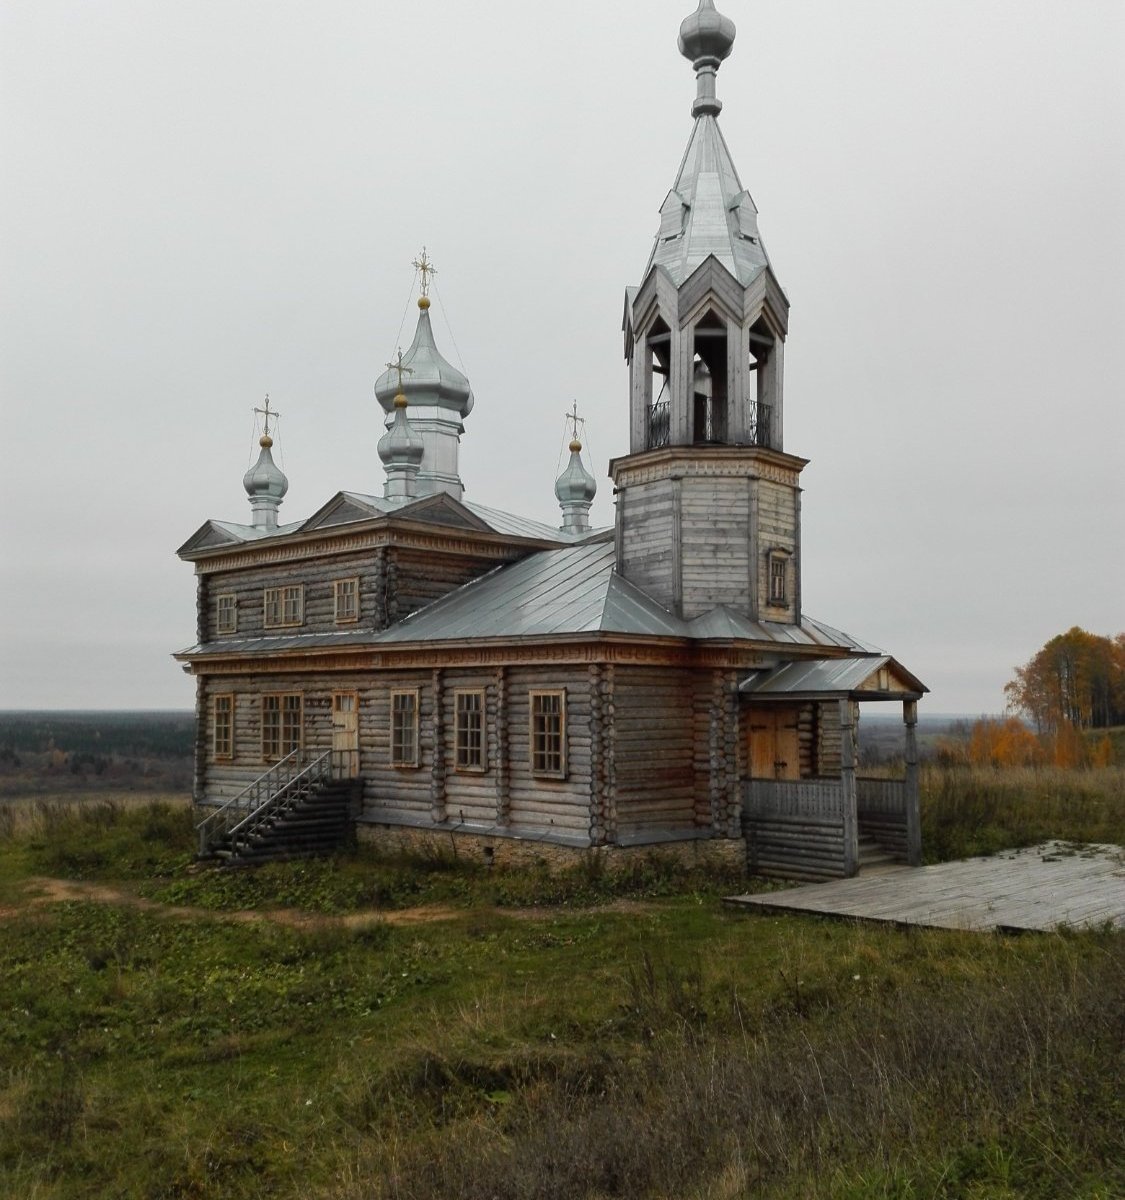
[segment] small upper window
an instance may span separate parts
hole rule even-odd
[[[237,632],[237,600],[235,594],[225,594],[217,596],[217,632],[222,634]]]
[[[788,590],[789,556],[785,551],[770,551],[768,555],[768,574],[769,602],[770,606],[786,607],[788,603]]]
[[[351,578],[334,581],[334,597],[335,619],[336,623],[347,623],[357,621],[359,616],[358,605],[359,582],[357,578]]]
[[[282,587],[266,588],[264,592],[264,627],[297,626],[303,622],[303,585],[289,585]]]

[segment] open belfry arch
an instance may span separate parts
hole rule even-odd
[[[474,503],[460,472],[459,447],[476,400],[467,375],[444,358],[430,320],[430,293],[438,269],[424,249],[416,258],[418,319],[411,346],[388,355],[374,390],[384,428],[375,448],[384,473],[381,495],[364,485],[339,492],[305,520],[279,522],[289,480],[273,460],[268,403],[256,463],[242,480],[252,509],[250,523],[210,519],[178,550],[197,575],[198,623],[196,643],[176,656],[197,681],[196,800],[201,853],[243,860],[323,850],[351,831],[387,846],[416,846],[438,836],[494,862],[523,857],[567,861],[591,851],[621,856],[656,849],[702,861],[736,861],[762,873],[816,878],[850,874],[881,857],[919,862],[916,706],[926,687],[895,659],[803,612],[800,477],[807,462],[784,449],[784,369],[790,307],[760,236],[757,207],[741,181],[718,124],[717,71],[734,47],[735,25],[704,0],[680,27],[679,47],[697,75],[690,139],[672,186],[660,206],[653,246],[639,283],[627,290],[623,320],[630,436],[627,452],[609,462],[617,506],[611,529],[590,524],[597,483],[584,449],[578,406],[569,411],[569,459],[554,483],[560,521],[555,526]],[[903,709],[905,773],[898,780],[863,780],[857,771],[856,724],[859,705],[895,701]]]

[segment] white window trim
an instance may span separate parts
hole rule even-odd
[[[540,778],[561,779],[567,778],[568,765],[567,742],[567,694],[565,689],[537,689],[529,691],[528,715],[529,719],[529,765],[532,776]],[[536,763],[537,752],[536,741],[536,699],[556,696],[560,700],[559,723],[559,751],[560,765],[559,769],[537,768]]]
[[[420,767],[420,702],[421,688],[395,688],[390,691],[390,746],[390,766],[397,769],[416,769]],[[410,696],[413,700],[413,759],[409,760],[396,758],[395,727],[396,712],[395,699],[400,696]]]
[[[334,619],[336,624],[353,624],[359,621],[359,576],[334,580],[333,592],[334,604]],[[350,615],[341,615],[340,609],[341,589],[344,584],[351,584],[355,586],[352,596],[355,611]]]
[[[454,768],[456,772],[468,774],[485,774],[488,770],[487,688],[465,688],[453,689],[453,732]],[[475,764],[461,763],[462,754],[459,700],[465,696],[474,696],[479,698],[480,738],[480,762]]]

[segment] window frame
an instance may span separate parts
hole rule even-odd
[[[213,762],[233,762],[235,743],[235,693],[217,693],[211,699],[211,749]],[[225,749],[221,749],[219,713],[225,714]]]
[[[334,620],[336,624],[353,624],[358,622],[360,613],[359,576],[333,580]],[[350,615],[341,613],[341,595],[350,596],[353,610]],[[352,589],[350,593],[344,593],[342,589],[349,584]]]
[[[768,550],[766,558],[766,580],[767,606],[777,608],[788,608],[790,604],[790,589],[789,568],[791,553],[779,548]],[[781,585],[780,599],[775,593],[775,580],[779,580]]]
[[[535,689],[529,691],[529,765],[532,776],[539,778],[567,779],[568,764],[567,745],[567,693],[565,689]],[[537,730],[536,721],[558,716],[557,734],[547,729]],[[537,705],[548,699],[559,701],[557,712],[537,711]],[[542,743],[547,737],[557,737],[557,750]],[[552,760],[557,760],[557,766],[552,765]]]
[[[262,693],[260,700],[261,750],[263,763],[270,764],[280,762],[290,754],[304,749],[304,694],[299,692]],[[296,745],[292,742],[292,727],[288,731],[290,737],[286,739],[287,725],[292,726],[292,721],[286,721],[286,714],[296,711]],[[272,728],[274,721],[267,722],[267,712],[276,712],[276,732]],[[269,704],[272,700],[276,702],[276,709],[270,709]],[[286,702],[297,701],[295,708]]]
[[[488,769],[487,722],[487,688],[454,688],[454,752],[453,757],[455,770],[460,773],[485,774]],[[472,731],[468,719],[471,715],[476,717],[476,745],[472,740]],[[462,708],[462,702],[473,697],[478,703],[476,709]]]
[[[269,586],[263,589],[263,628],[279,628],[296,627],[304,624],[304,584],[290,584]],[[289,618],[290,604],[295,601],[295,617]]]
[[[238,609],[237,594],[232,592],[217,594],[216,599],[216,634],[232,634],[238,632]],[[229,612],[229,622],[224,624],[224,612]]]
[[[421,689],[416,687],[403,687],[390,689],[390,737],[389,750],[391,767],[397,769],[417,769],[421,766],[420,743],[420,701]],[[399,729],[398,720],[400,711],[396,706],[396,701],[401,698],[409,698],[412,703],[411,712],[412,716],[411,731],[413,757],[407,757],[399,753],[400,748],[405,748],[404,740],[397,736]]]

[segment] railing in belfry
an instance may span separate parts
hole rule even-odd
[[[270,816],[310,794],[314,787],[333,778],[333,751],[327,751],[312,760],[296,749],[256,779],[234,797],[210,814],[196,826],[200,855],[206,855],[217,838],[224,836],[234,839],[248,836]]]

